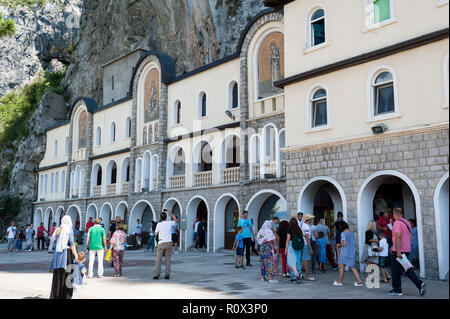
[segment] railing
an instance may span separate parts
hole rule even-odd
[[[276,162],[270,162],[265,164],[265,174],[271,174],[275,176],[276,176],[276,166],[277,168]]]
[[[150,188],[150,180],[149,178],[145,178],[144,181],[144,188],[147,190],[151,189]]]
[[[229,168],[223,169],[222,174],[222,176],[223,184],[238,183],[240,178],[240,167],[231,167],[233,168]]]
[[[197,187],[208,186],[212,185],[212,171],[208,171],[204,172],[196,173],[194,175],[194,186]]]
[[[129,192],[129,187],[130,183],[128,182],[123,182],[122,187],[122,194],[125,194]]]
[[[84,160],[86,157],[86,149],[82,149],[75,151],[73,155],[73,160],[77,161]]]
[[[254,180],[260,180],[260,169],[261,167],[259,163],[257,163],[253,165],[253,170]]]
[[[286,160],[283,160],[282,163],[282,170],[281,175],[282,177],[286,177],[287,176],[286,174],[287,168],[286,164]]]
[[[107,185],[107,195],[111,195],[116,194],[116,184],[109,184],[111,185]]]
[[[97,186],[94,186],[93,189],[93,196],[101,196],[101,185]]]
[[[176,176],[173,176],[169,177],[170,185],[170,189],[180,189],[185,188],[185,175],[180,175]]]

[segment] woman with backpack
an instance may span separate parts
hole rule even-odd
[[[286,246],[287,248],[285,252],[287,256],[287,262],[291,275],[290,281],[293,283],[300,283],[301,277],[300,278],[301,258],[301,253],[304,247],[303,234],[295,217],[290,219],[286,242]]]

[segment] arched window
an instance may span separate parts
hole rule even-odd
[[[199,101],[198,116],[199,118],[206,117],[207,115],[207,96],[205,92],[201,92],[199,96]]]
[[[323,9],[318,9],[311,15],[310,24],[310,39],[309,46],[311,47],[324,43],[326,39],[325,18],[325,14]]]
[[[110,143],[114,143],[116,140],[116,125],[114,121],[112,124],[111,122],[110,133]]]
[[[96,184],[94,185],[98,186],[102,185],[102,170],[101,166],[99,166],[96,177]]]
[[[56,139],[54,142],[54,157],[57,157],[58,155],[58,142]]]
[[[327,113],[327,93],[325,89],[321,88],[316,90],[315,90],[313,95],[311,99],[311,126],[312,128],[322,126],[328,124]]]
[[[117,166],[115,162],[113,162],[108,164],[107,173],[107,185],[109,185],[116,184],[117,180]]]
[[[173,124],[176,125],[181,123],[181,114],[182,106],[180,101],[178,99],[175,103],[174,107],[173,118]]]
[[[375,116],[387,113],[395,112],[394,82],[392,73],[385,71],[381,72],[383,73],[378,73],[373,82],[373,104],[374,108],[373,111],[373,115]]]
[[[78,118],[77,135],[78,133],[77,140],[78,141],[77,148],[79,150],[87,147],[87,132],[88,118],[87,113],[84,109],[80,114]]]
[[[212,169],[212,151],[211,147],[209,143],[203,142],[203,144],[201,148],[200,155],[199,167],[198,172],[211,171]]]
[[[58,193],[58,186],[59,178],[59,174],[57,171],[55,174],[54,190],[55,193]]]
[[[99,127],[97,127],[96,132],[96,144],[94,145],[99,146],[101,145],[101,128]]]
[[[66,172],[64,171],[62,171],[61,178],[61,192],[64,192],[65,190],[66,174]]]
[[[126,118],[125,129],[125,138],[130,138],[131,136],[131,118],[129,117]]]
[[[69,151],[69,137],[66,137],[65,142],[65,153],[63,154],[68,155]]]
[[[236,81],[232,81],[229,85],[228,90],[228,109],[235,109],[239,107],[239,89],[238,84]]]

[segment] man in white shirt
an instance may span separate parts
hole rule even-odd
[[[172,227],[177,223],[177,218],[169,209],[164,209],[160,216],[162,221],[157,224],[155,231],[155,235],[158,239],[155,273],[153,279],[159,279],[161,271],[161,267],[162,257],[165,256],[165,279],[170,279],[171,253],[172,255]],[[171,221],[167,221],[167,211],[171,216]]]
[[[302,228],[303,220],[302,221],[303,217],[303,213],[302,212],[298,212],[297,217],[297,219],[298,225],[300,229]]]
[[[8,242],[7,248],[10,256],[13,253],[15,245],[16,231],[15,222],[13,221],[11,221],[11,226],[8,228],[6,233]]]

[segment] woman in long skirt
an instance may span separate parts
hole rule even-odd
[[[50,268],[53,272],[53,278],[50,299],[71,299],[73,292],[72,285],[67,283],[67,277],[74,271],[73,260],[79,258],[74,243],[74,238],[71,218],[67,215],[62,218],[60,227],[55,230],[52,237],[56,245],[52,261]]]
[[[122,276],[122,268],[124,252],[125,247],[124,247],[127,240],[127,236],[123,229],[123,224],[121,223],[117,225],[117,229],[114,233],[111,238],[112,253],[114,268],[114,277]]]
[[[268,279],[269,282],[278,282],[275,278],[278,274],[278,266],[276,262],[276,258],[274,250],[274,242],[276,238],[272,230],[272,226],[270,221],[266,221],[258,233],[257,238],[258,244],[260,245],[260,249],[259,253],[261,269],[262,281]]]

